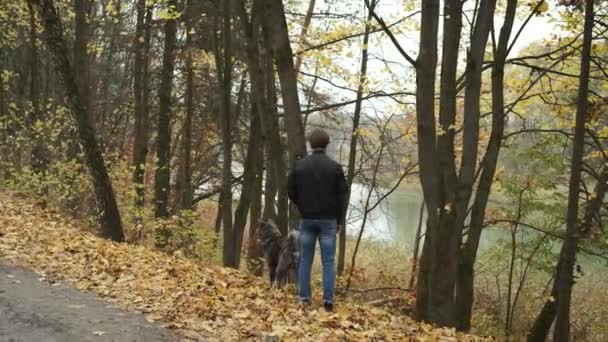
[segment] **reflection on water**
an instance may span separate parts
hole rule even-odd
[[[403,242],[412,246],[419,220],[419,213],[422,200],[422,193],[418,190],[412,190],[399,188],[386,198],[383,204],[369,214],[364,230],[363,237],[371,239],[388,241]],[[362,221],[362,213],[367,198],[368,190],[358,184],[353,184],[352,189],[347,230],[353,236],[357,235],[361,227]],[[373,195],[370,200],[370,207],[379,200],[377,196]]]
[[[421,190],[414,187],[400,187],[385,199],[383,204],[372,211],[368,218],[364,229],[363,238],[403,243],[405,249],[409,250],[413,249],[414,238],[419,221],[420,208],[423,198]],[[349,216],[347,227],[349,235],[356,236],[361,228],[362,220],[362,212],[369,191],[359,184],[353,184],[352,189]],[[502,229],[486,229],[482,235],[480,243],[480,251],[483,251],[499,239],[507,237],[507,232]],[[370,207],[378,201],[377,195],[370,198]],[[424,233],[426,216],[425,212],[422,229]]]

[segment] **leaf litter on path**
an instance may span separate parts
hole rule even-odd
[[[266,281],[246,273],[220,267],[203,267],[183,257],[172,256],[135,245],[115,243],[96,237],[73,221],[57,213],[42,210],[22,198],[0,192],[0,258],[34,269],[48,279],[68,281],[79,289],[91,291],[128,309],[142,312],[150,322],[159,322],[169,328],[178,329],[186,338],[208,340],[274,340],[293,341],[298,340],[325,341],[481,341],[485,338],[456,333],[453,329],[439,329],[417,322],[406,316],[397,316],[378,308],[356,305],[348,302],[338,303],[335,313],[327,313],[320,309],[300,309],[294,295],[287,290],[270,290]]]

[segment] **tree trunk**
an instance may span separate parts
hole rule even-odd
[[[441,79],[440,116],[441,130],[439,135],[435,131],[434,104],[434,80],[437,55],[436,48],[438,1],[423,2],[420,54],[417,63],[417,101],[419,156],[421,179],[428,215],[427,222],[427,231],[421,259],[417,293],[416,312],[419,319],[444,326],[458,326],[457,306],[455,302],[455,290],[458,271],[461,236],[473,187],[479,136],[479,100],[481,88],[481,75],[484,55],[495,7],[495,0],[481,2],[467,60],[466,85],[464,112],[464,148],[460,173],[456,179],[453,145],[455,110],[457,87],[456,72],[458,43],[460,39],[462,7],[460,1],[446,1],[444,32],[444,48]]]
[[[408,283],[408,288],[410,293],[415,293],[414,288],[415,283],[417,276],[418,263],[420,251],[420,242],[422,238],[422,233],[423,219],[425,208],[425,203],[423,200],[420,207],[419,216],[419,220],[415,236],[413,252],[412,257],[412,265],[409,282]]]
[[[31,155],[31,165],[34,172],[38,173],[43,172],[46,168],[47,162],[42,137],[38,136],[37,129],[38,122],[42,123],[43,121],[40,105],[39,82],[39,75],[38,68],[39,62],[38,57],[36,24],[36,15],[31,3],[28,2],[28,8],[30,20],[30,91],[31,111],[29,121],[33,139],[32,138],[33,147]]]
[[[146,12],[151,10],[146,8],[146,0],[138,0],[137,5],[136,33],[134,39],[134,59],[133,72],[134,108],[135,120],[133,150],[133,181],[136,194],[135,205],[140,212],[136,214],[136,220],[140,225],[142,220],[141,214],[145,201],[145,187],[144,182],[145,166],[148,149],[148,128],[147,105],[144,101],[144,84],[145,79],[144,70],[147,63],[146,56],[147,45],[149,41],[147,34],[149,30],[150,22],[145,20]]]
[[[74,72],[76,76],[76,80],[87,111],[90,111],[90,73],[89,58],[87,48],[89,40],[90,30],[89,16],[92,6],[91,0],[73,0],[74,2],[75,25],[74,38]]]
[[[557,310],[557,304],[556,299],[558,294],[557,289],[558,280],[556,274],[550,296],[542,307],[541,311],[535,320],[528,334],[527,339],[528,342],[542,342],[546,341],[550,329],[554,321]],[[559,262],[555,269],[560,269],[561,265]]]
[[[87,13],[90,13],[91,0],[73,0],[74,12],[74,34],[73,57],[73,63],[75,79],[81,94],[83,104],[93,124],[95,120],[94,116],[91,112],[90,99],[90,75],[89,58],[87,48],[89,37],[89,32],[90,26],[87,20]],[[78,152],[80,148],[76,142],[76,137],[70,137],[69,142],[69,154],[71,158],[77,158]]]
[[[295,72],[292,49],[290,44],[284,9],[282,0],[264,0],[264,6],[265,20],[262,21],[263,29],[267,31],[272,54],[276,64],[281,86],[281,92],[285,110],[285,118],[287,131],[290,160],[291,166],[297,160],[303,158],[306,154],[306,149],[304,131],[301,118],[300,107],[297,84],[297,80]]]
[[[232,69],[232,65],[231,61],[232,57],[231,48],[232,40],[231,17],[231,0],[225,0],[223,3],[223,19],[222,40],[223,54],[220,60],[219,47],[219,38],[216,44],[216,64],[222,68],[218,78],[220,89],[220,93],[222,97],[220,101],[221,113],[221,123],[223,155],[222,180],[222,194],[221,209],[224,244],[223,249],[223,262],[225,266],[237,268],[237,254],[240,252],[235,250],[235,236],[233,228],[232,215],[232,174],[231,170],[232,164],[232,149],[233,143],[231,130],[232,128],[231,107]]]
[[[251,13],[250,21],[242,1],[238,9],[246,41],[247,64],[251,82],[252,103],[257,109],[266,155],[266,169],[265,200],[263,218],[272,219],[276,222],[283,233],[287,233],[287,204],[286,189],[280,190],[279,201],[280,219],[275,208],[275,201],[278,189],[277,184],[286,188],[286,169],[276,106],[276,92],[274,84],[272,57],[259,52],[260,19],[262,10],[262,0],[255,0]]]
[[[221,231],[222,223],[222,212],[223,194],[221,191],[218,197],[218,203],[216,216],[214,225],[215,237],[214,244],[214,248],[217,247],[217,241],[219,240],[219,236]]]
[[[3,68],[5,60],[4,53],[3,49],[0,46],[0,118],[4,118],[7,114],[6,109],[6,100],[5,87],[3,73],[4,69]]]
[[[306,156],[306,147],[304,131],[301,116],[296,74],[294,66],[293,53],[290,44],[284,9],[282,0],[264,0],[264,8],[265,18],[262,22],[263,29],[267,32],[268,42],[277,67],[281,89],[281,93],[284,107],[286,127],[288,140],[289,163],[292,168],[296,161]],[[289,225],[291,229],[295,229],[299,220],[299,215],[294,204],[289,206]],[[283,190],[283,186],[279,184],[279,194]],[[279,216],[281,215],[281,211],[279,207]]]
[[[346,217],[348,213],[348,205],[350,201],[350,196],[354,179],[357,156],[357,148],[359,137],[359,126],[362,107],[364,87],[366,83],[367,75],[368,51],[369,37],[371,29],[372,12],[373,12],[378,0],[372,0],[370,6],[365,24],[365,28],[363,40],[359,80],[353,117],[353,123],[351,132],[351,136],[346,184],[348,190],[346,196],[346,208],[342,222],[346,225]],[[337,271],[340,276],[344,272],[345,262],[346,240],[346,227],[342,227],[339,236],[339,243],[338,256]]]
[[[147,94],[148,90],[147,83],[148,55],[150,39],[151,15],[151,8],[146,6],[146,0],[138,0],[137,7],[137,11],[136,34],[134,38],[134,81],[133,85],[134,89],[134,108],[135,120],[133,150],[133,181],[135,192],[135,209],[136,207],[135,222],[140,226],[143,222],[143,210],[145,203],[145,185],[144,180],[148,150],[148,137],[149,131]],[[140,239],[142,236],[143,231],[140,231]]]
[[[195,90],[194,77],[193,55],[196,44],[194,40],[194,36],[192,32],[196,18],[198,13],[193,2],[195,0],[189,0],[186,13],[188,14],[186,29],[187,33],[186,44],[186,92],[185,96],[186,112],[186,116],[183,125],[181,147],[181,160],[182,164],[181,169],[182,173],[181,178],[181,182],[182,190],[180,196],[180,208],[188,210],[192,208],[193,197],[191,159],[192,139],[192,119],[194,115],[194,94]]]
[[[301,50],[305,44],[307,35],[311,22],[315,6],[316,0],[309,0],[309,3],[300,34],[298,46],[298,49]],[[294,69],[296,75],[296,79],[298,78],[298,74],[301,67],[302,58],[302,54],[297,54]]]
[[[578,206],[585,139],[585,126],[588,107],[588,97],[591,51],[594,20],[594,0],[585,0],[585,17],[578,94],[570,177],[568,203],[566,221],[566,233],[560,256],[560,267],[557,271],[559,282],[557,282],[557,308],[554,332],[554,341],[570,341],[570,312],[572,288],[574,283],[573,275],[580,236],[578,230]]]
[[[102,236],[116,241],[124,241],[124,236],[119,213],[115,199],[112,185],[105,166],[101,152],[98,145],[94,130],[84,102],[78,86],[67,54],[68,48],[63,36],[63,31],[59,17],[52,0],[29,0],[30,3],[38,8],[45,28],[45,38],[52,53],[56,69],[63,79],[67,95],[77,126],[81,144],[84,152],[86,163],[92,178],[94,190],[100,215],[99,220],[102,230]]]
[[[247,222],[247,216],[255,194],[258,171],[257,169],[258,163],[257,159],[259,155],[258,151],[262,150],[262,139],[258,114],[254,105],[251,110],[250,129],[247,154],[244,167],[243,180],[239,202],[235,211],[234,226],[234,248],[236,252],[236,267],[238,268],[240,264],[240,252],[242,248],[242,243],[245,226]]]
[[[175,18],[168,18],[165,23],[165,42],[161,75],[161,80],[158,93],[159,101],[159,111],[157,125],[157,144],[156,148],[157,158],[157,163],[155,177],[155,217],[160,218],[167,218],[169,214],[168,211],[168,202],[170,187],[170,144],[171,134],[170,125],[172,94],[172,86],[175,61],[176,39],[177,24]],[[177,10],[177,0],[170,0],[167,5],[172,16]]]
[[[262,212],[262,192],[264,160],[264,155],[262,146],[258,146],[255,157],[256,166],[255,167],[257,173],[254,186],[249,218],[249,230],[247,250],[247,264],[249,272],[257,276],[263,276],[263,271],[262,252],[258,245],[257,245],[256,232]]]
[[[275,176],[275,166],[273,162],[270,144],[268,141],[265,141],[265,160],[264,158],[265,164],[266,174],[264,186],[264,207],[262,215],[262,218],[266,220],[271,218],[275,223],[279,221],[278,216],[277,210],[275,205],[275,201],[277,196],[277,184]],[[281,230],[282,234],[285,229]]]
[[[472,210],[468,235],[461,252],[457,283],[457,291],[456,302],[458,322],[458,329],[465,331],[470,329],[474,290],[474,267],[485,215],[486,208],[494,178],[505,125],[504,94],[504,66],[508,51],[508,45],[516,12],[517,0],[508,0],[505,19],[501,30],[492,68],[492,125],[490,138],[482,164],[483,169],[480,178]]]
[[[422,259],[420,267],[420,282],[429,288],[416,297],[427,303],[426,314],[428,321],[441,325],[453,326],[455,322],[455,309],[453,297],[455,280],[457,271],[457,262],[459,238],[460,233],[455,224],[457,212],[454,205],[457,182],[455,167],[454,140],[455,132],[454,128],[456,112],[456,74],[458,62],[459,45],[462,23],[462,3],[456,0],[445,2],[444,31],[440,91],[440,107],[439,114],[441,134],[437,136],[437,156],[435,161],[439,166],[434,175],[440,194],[436,207],[426,206],[430,211],[439,212],[438,222],[434,225],[427,225],[423,255],[427,257]]]
[[[265,59],[266,94],[268,109],[267,108],[270,125],[269,129],[271,136],[271,150],[272,154],[268,157],[273,161],[277,198],[277,224],[281,233],[285,236],[288,230],[288,214],[293,212],[289,205],[287,190],[287,168],[285,160],[284,146],[280,136],[279,114],[277,108],[277,93],[275,85],[275,75],[271,55],[267,54]],[[272,200],[274,203],[274,196]]]
[[[428,209],[427,224],[427,233],[421,258],[419,277],[416,294],[416,316],[418,320],[438,322],[429,312],[430,299],[430,268],[432,262],[429,249],[433,239],[432,233],[436,230],[439,222],[437,211],[439,203],[439,185],[435,173],[438,168],[438,163],[435,153],[436,148],[435,107],[435,86],[437,55],[437,40],[439,9],[440,2],[436,0],[423,0],[421,6],[421,20],[419,53],[416,63],[416,82],[417,86],[416,101],[416,110],[417,124],[419,171],[425,203]]]

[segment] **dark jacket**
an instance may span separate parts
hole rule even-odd
[[[324,152],[316,151],[310,155],[303,159],[297,162],[295,168],[289,173],[288,182],[288,194],[291,201],[297,206],[302,218],[307,219],[336,219],[342,226],[346,208],[346,196],[347,192],[344,174],[341,165],[330,158]]]

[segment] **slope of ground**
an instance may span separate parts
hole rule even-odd
[[[435,329],[427,325],[414,322],[408,317],[392,315],[380,309],[339,302],[336,312],[329,314],[316,308],[306,310],[299,308],[291,292],[269,290],[266,282],[243,272],[217,267],[202,267],[182,257],[170,256],[138,246],[108,242],[85,231],[60,214],[38,208],[25,198],[9,193],[0,193],[0,259],[34,269],[50,282],[61,280],[70,282],[78,289],[91,291],[125,308],[142,312],[150,322],[160,322],[166,327],[178,329],[183,336],[204,340],[258,340],[264,337],[276,337],[286,340],[351,340],[478,341],[479,337],[461,335],[449,329]]]

